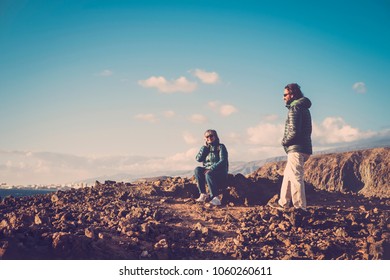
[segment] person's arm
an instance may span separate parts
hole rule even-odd
[[[206,158],[210,151],[209,147],[204,145],[200,148],[200,150],[196,156],[196,160],[199,162],[203,162]]]

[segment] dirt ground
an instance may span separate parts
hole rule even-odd
[[[266,202],[276,200],[281,182],[262,179],[249,179],[239,175],[231,177],[229,183],[221,192],[222,206],[215,206],[194,201],[198,195],[195,183],[191,178],[168,178],[128,183],[107,182],[103,184],[98,183],[93,187],[58,192],[51,194],[20,198],[7,198],[0,203],[0,258],[5,259],[279,259],[390,259],[389,236],[390,199],[368,198],[351,193],[328,192],[307,186],[308,212],[289,209],[282,211],[270,208]]]

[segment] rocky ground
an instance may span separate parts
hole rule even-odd
[[[351,192],[331,192],[315,188],[307,183],[308,213],[291,210],[282,211],[270,208],[266,205],[269,200],[275,200],[280,187],[280,176],[260,177],[258,173],[253,176],[230,175],[228,186],[221,190],[222,206],[216,207],[208,203],[200,204],[195,202],[197,191],[194,179],[176,177],[129,183],[107,182],[86,188],[22,198],[7,197],[0,204],[0,259],[390,259],[390,198],[365,197]]]

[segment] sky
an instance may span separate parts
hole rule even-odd
[[[280,144],[287,112],[282,98],[285,84],[297,82],[306,96],[312,101],[313,139],[314,151],[356,143],[390,138],[389,88],[390,66],[390,2],[385,0],[363,1],[308,1],[219,1],[215,0],[177,1],[102,1],[0,0],[0,183],[17,184],[61,183],[90,177],[120,173],[137,174],[170,170],[190,170],[197,166],[195,156],[204,141],[203,134],[209,128],[217,130],[221,142],[227,146],[230,161],[253,161],[285,154]]]

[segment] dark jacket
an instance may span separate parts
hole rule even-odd
[[[293,152],[297,152],[309,154],[312,154],[312,145],[311,138],[312,128],[311,115],[309,109],[311,106],[311,102],[307,97],[302,97],[302,98],[295,100],[285,107],[289,108],[288,109],[288,114],[287,119],[285,125],[284,136],[282,142],[286,153]]]
[[[203,162],[203,166],[207,169],[212,170],[216,170],[227,173],[228,171],[228,153],[226,148],[224,144],[218,144],[214,145],[202,146],[195,159],[199,162]]]

